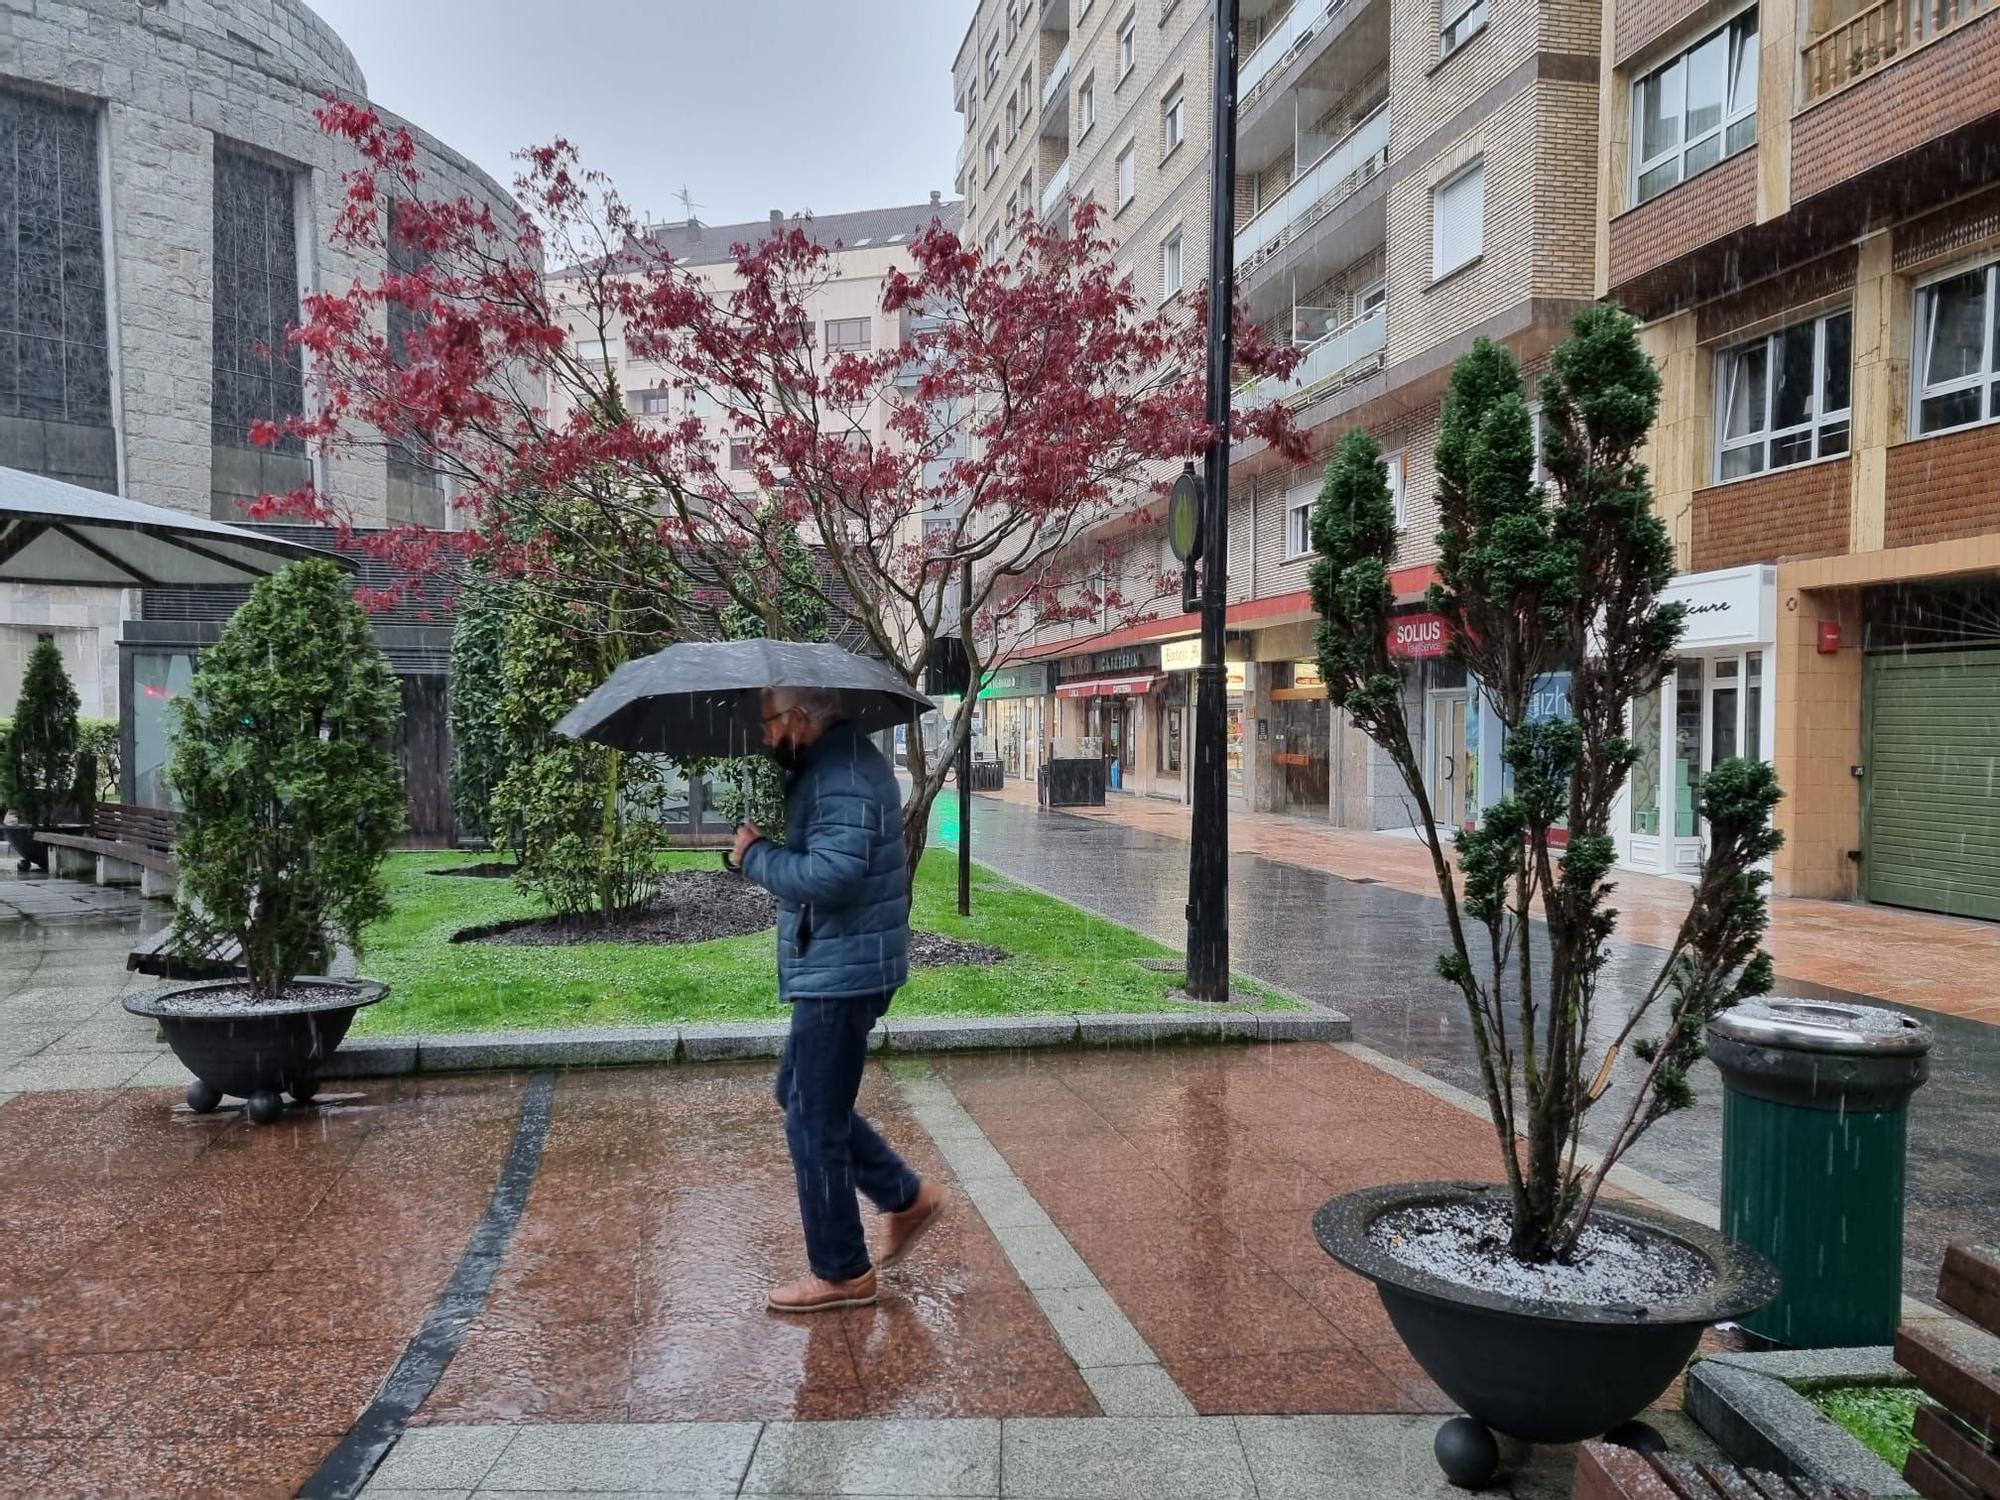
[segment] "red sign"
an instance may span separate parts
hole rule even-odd
[[[1818,654],[1836,654],[1840,650],[1841,644],[1840,622],[1836,619],[1817,621],[1816,647]]]
[[[1435,613],[1423,612],[1392,617],[1389,623],[1388,652],[1391,657],[1405,659],[1438,657],[1444,653],[1449,639],[1448,626],[1443,617]]]

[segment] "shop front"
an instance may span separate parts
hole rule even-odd
[[[1167,642],[1159,648],[1161,666],[1169,685],[1162,689],[1161,736],[1171,736],[1172,746],[1162,742],[1159,755],[1173,764],[1172,772],[1158,774],[1159,794],[1191,801],[1195,735],[1195,709],[1198,701],[1197,672],[1201,662],[1201,639],[1197,636]],[[1245,805],[1247,798],[1246,736],[1249,722],[1249,670],[1246,645],[1238,638],[1225,640],[1224,683],[1225,778],[1228,797],[1233,805]]]
[[[1146,792],[1153,788],[1151,740],[1157,729],[1148,729],[1148,702],[1162,682],[1159,646],[1144,643],[1067,659],[1053,691],[1062,705],[1058,740],[1072,750],[1094,753],[1105,761],[1105,786],[1111,791]]]
[[[1043,746],[1053,731],[1045,728],[1046,700],[1054,684],[1051,664],[1036,662],[999,667],[989,672],[979,694],[984,748],[1001,763],[1004,776],[1032,783],[1043,757]]]
[[[1701,867],[1705,834],[1695,801],[1701,778],[1720,761],[1737,756],[1765,759],[1772,757],[1777,694],[1775,690],[1776,569],[1762,564],[1678,577],[1663,595],[1663,601],[1687,604],[1687,618],[1676,657],[1656,689],[1633,700],[1629,731],[1640,755],[1613,812],[1613,834],[1622,868],[1693,878]]]

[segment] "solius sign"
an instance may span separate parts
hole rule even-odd
[[[1391,658],[1413,659],[1443,656],[1449,641],[1449,631],[1446,621],[1437,613],[1423,612],[1393,617],[1389,622],[1387,648]]]

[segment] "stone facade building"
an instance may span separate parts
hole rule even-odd
[[[1649,459],[1684,574],[1677,587],[1697,607],[1673,678],[1635,713],[1634,733],[1657,768],[1636,778],[1616,832],[1636,865],[1685,870],[1701,845],[1688,791],[1722,754],[1751,753],[1773,759],[1786,794],[1777,815],[1787,843],[1773,863],[1779,893],[1861,899],[2000,918],[2000,797],[1992,774],[2000,724],[2000,264],[2000,11],[1975,3],[1702,3],[1698,0],[1609,0],[1603,21],[1600,288],[1642,318],[1666,387]]]
[[[365,524],[447,525],[448,506],[437,476],[383,451],[317,456],[292,443],[260,451],[248,443],[249,422],[301,412],[312,399],[310,373],[283,338],[307,290],[339,287],[380,268],[329,241],[348,157],[313,118],[328,93],[365,100],[366,80],[343,42],[301,0],[21,0],[0,9],[0,287],[0,463],[188,512],[239,522],[243,501],[311,480]],[[119,639],[126,637],[125,689],[155,704],[184,676],[192,650],[237,600],[0,586],[0,714],[18,687],[17,661],[41,634],[55,636],[90,714],[116,715],[121,700]],[[466,194],[511,216],[511,197],[479,169],[413,125],[427,193]],[[162,751],[156,713],[127,748],[128,776]],[[429,649],[397,660],[405,673],[440,665]]]
[[[1424,744],[1433,795],[1453,818],[1476,816],[1481,765],[1497,785],[1497,735],[1481,749],[1477,694],[1437,654],[1443,642],[1419,607],[1436,550],[1431,458],[1440,397],[1451,362],[1481,333],[1506,342],[1531,374],[1594,289],[1595,183],[1578,165],[1596,159],[1599,5],[1589,0],[1491,8],[1484,0],[1244,0],[1239,43],[1235,287],[1256,322],[1306,352],[1293,378],[1252,394],[1293,404],[1309,432],[1314,460],[1295,468],[1255,445],[1238,445],[1230,476],[1228,758],[1233,802],[1366,828],[1407,826],[1412,816],[1394,769],[1329,707],[1313,666],[1305,520],[1331,450],[1348,429],[1364,425],[1384,443],[1405,522],[1396,583],[1411,615],[1401,623],[1412,722]],[[1119,260],[1149,303],[1169,302],[1206,278],[1213,6],[1186,0],[982,0],[953,70],[965,131],[960,180],[976,236],[996,244],[1030,167],[1043,173],[1065,142],[1068,190],[1104,204]],[[1056,665],[1046,704],[1049,736],[1089,736],[1129,790],[1181,798],[1192,753],[1189,689],[1196,621],[1162,599],[1143,621],[1036,643],[1033,654]],[[1121,540],[1132,578],[1169,562],[1156,522]],[[1046,91],[1037,117],[1019,114],[1031,73]]]

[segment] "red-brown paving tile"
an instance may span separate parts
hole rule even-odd
[[[530,1323],[637,1323],[640,1307],[639,1284],[640,1249],[612,1248],[575,1254],[549,1254],[533,1248],[511,1249],[504,1264],[496,1274],[488,1295],[487,1310],[498,1319]]]
[[[1411,1395],[1370,1360],[1348,1351],[1332,1358],[1322,1351],[1306,1351],[1178,1362],[1169,1367],[1197,1412],[1203,1415],[1284,1415],[1329,1413],[1398,1413],[1418,1409]]]
[[[21,1352],[86,1354],[191,1348],[255,1278],[237,1275],[171,1274],[155,1276],[95,1279],[69,1277],[38,1283],[0,1287],[0,1324],[9,1346]]]
[[[304,1354],[296,1348],[240,1345],[207,1347],[147,1358],[160,1360],[141,1394],[121,1414],[112,1432],[163,1436],[286,1434],[340,1436],[359,1417],[403,1352],[402,1340],[321,1344]],[[288,1378],[280,1371],[303,1364],[300,1375]]]
[[[201,1345],[244,1344],[279,1347],[355,1341],[404,1343],[414,1335],[451,1275],[455,1263],[432,1258],[414,1261],[393,1253],[368,1263],[314,1271],[290,1266],[245,1278],[244,1288],[232,1306],[206,1330]]]
[[[540,1324],[495,1318],[488,1313],[473,1326],[423,1410],[425,1421],[464,1424],[624,1420],[636,1334],[629,1320],[607,1323]]]
[[[317,1466],[330,1444],[321,1437],[295,1438],[261,1435],[178,1440],[121,1435],[84,1441],[0,1439],[0,1493],[49,1500],[203,1500],[224,1494],[235,1500],[289,1500]]]
[[[632,1362],[628,1420],[636,1421],[853,1419],[865,1414],[862,1391],[844,1329],[835,1313],[785,1318],[755,1309],[733,1309],[710,1316],[667,1316],[649,1323],[638,1335]]]

